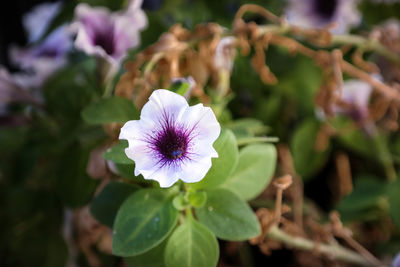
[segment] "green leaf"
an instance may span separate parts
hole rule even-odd
[[[201,208],[196,209],[196,213],[200,221],[205,225],[219,238],[226,240],[237,241],[246,240],[260,234],[260,225],[255,215],[246,202],[240,198],[240,197],[226,189],[217,189],[208,192],[206,205]]]
[[[128,141],[126,140],[120,140],[117,144],[110,148],[105,151],[103,156],[105,159],[113,161],[114,163],[125,164],[133,164],[133,161],[126,156],[125,152],[125,148],[129,147],[128,146]]]
[[[354,188],[350,195],[344,198],[340,204],[339,210],[360,210],[372,207],[377,205],[381,198],[385,195],[385,191],[386,185],[376,177],[370,176],[363,177],[359,177],[356,181]]]
[[[343,199],[337,208],[341,215],[341,217],[344,222],[357,221],[364,221],[369,219],[380,218],[376,216],[382,216],[378,209],[383,206],[388,206],[385,204],[386,184],[384,183],[377,177],[369,175],[363,175],[355,178],[356,180],[353,191],[347,196]]]
[[[329,148],[323,151],[316,151],[315,144],[320,125],[318,122],[310,119],[302,123],[296,130],[292,138],[291,143],[291,149],[293,154],[293,158],[296,171],[301,176],[305,179],[309,178],[313,175],[324,165],[327,160],[329,156],[330,149]]]
[[[390,214],[393,219],[394,223],[399,227],[400,227],[400,192],[400,181],[399,179],[394,182],[391,183],[388,188],[388,192],[390,208]]]
[[[145,184],[151,184],[155,181],[144,179],[142,175],[135,176],[134,172],[135,168],[135,164],[133,162],[130,164],[123,164],[117,163],[116,162],[115,167],[120,176],[124,178],[130,179],[138,183]]]
[[[128,164],[124,164],[116,163],[115,165],[116,169],[120,175],[122,177],[132,179],[137,179],[137,176],[134,175],[135,164],[134,163]]]
[[[239,162],[234,172],[222,186],[232,191],[245,200],[249,200],[255,197],[262,192],[269,183],[275,171],[276,162],[277,158],[277,154],[275,146],[270,144],[253,144],[255,145],[250,145],[242,149],[239,154]]]
[[[174,208],[180,211],[181,211],[188,207],[188,201],[185,197],[185,195],[186,194],[182,193],[177,195],[173,198],[173,204]]]
[[[175,230],[167,242],[164,256],[166,267],[175,267],[179,266],[186,267],[212,267],[217,265],[219,254],[219,249],[217,240],[212,232],[200,223],[192,219],[188,219]]]
[[[337,116],[330,121],[334,126],[341,134],[337,136],[337,138],[341,145],[345,146],[347,150],[348,149],[358,154],[366,157],[372,159],[377,159],[376,154],[377,154],[377,150],[373,139],[369,137],[360,129],[354,125],[354,121],[346,117],[341,116]]]
[[[205,205],[207,199],[207,195],[206,192],[202,191],[198,191],[196,192],[189,192],[188,197],[189,203],[194,207],[201,207]]]
[[[167,239],[160,244],[154,248],[142,254],[133,257],[129,257],[124,259],[127,264],[128,267],[165,267],[164,258],[164,253],[167,241]]]
[[[184,96],[189,89],[190,88],[190,84],[188,82],[184,82],[184,81],[179,80],[174,82],[173,82],[168,89],[169,90],[178,94],[182,96]]]
[[[320,86],[322,77],[321,68],[318,67],[312,59],[300,55],[297,57],[286,57],[287,61],[286,63],[290,65],[290,68],[284,67],[286,65],[282,65],[282,59],[288,51],[286,49],[282,50],[282,48],[277,48],[276,53],[269,53],[274,55],[275,59],[281,61],[277,64],[271,64],[271,71],[276,74],[280,82],[273,86],[272,87],[272,91],[278,92],[286,98],[286,103],[291,103],[292,108],[296,109],[298,113],[313,115],[315,107],[314,97]],[[282,75],[279,75],[279,71],[275,68],[281,68]],[[296,87],[296,91],[292,89]]]
[[[89,156],[90,148],[87,147],[83,148],[77,144],[73,144],[66,149],[66,152],[61,155],[58,170],[61,170],[58,176],[56,189],[61,199],[67,206],[74,207],[82,206],[90,201],[99,181],[97,181],[88,176],[86,169]]]
[[[118,212],[114,225],[114,230],[112,246],[113,254],[126,257],[139,255],[147,251],[161,243],[167,236],[177,223],[178,211],[172,206],[172,199],[166,190],[156,189],[144,189],[136,192],[126,199]]]
[[[252,137],[259,134],[264,134],[268,132],[268,127],[264,125],[261,121],[251,118],[246,118],[242,119],[239,119],[232,122],[226,125],[226,127],[233,131],[234,135],[235,134],[236,138],[248,137]]]
[[[114,220],[119,209],[124,200],[136,190],[139,188],[134,185],[125,183],[117,182],[113,181],[106,185],[100,193],[95,197],[90,206],[90,210],[93,216],[100,222],[112,228]]]
[[[66,67],[58,71],[47,80],[42,89],[46,110],[53,116],[58,118],[57,123],[61,124],[67,121],[76,122],[81,120],[80,114],[85,107],[89,105],[94,96],[101,90],[95,85],[97,84],[91,82],[95,67],[95,63],[93,59],[87,59],[74,64],[70,64]]]
[[[194,188],[214,188],[219,185],[223,183],[230,175],[233,171],[238,161],[239,156],[237,144],[234,134],[229,130],[222,130],[220,135],[213,145],[218,154],[218,158],[212,158],[212,167],[204,178],[200,182],[190,185]]]
[[[82,117],[87,123],[92,124],[100,124],[116,122],[125,122],[131,120],[139,119],[139,113],[132,101],[121,97],[113,97],[109,98],[101,99],[100,100],[86,107],[82,112]]]
[[[376,155],[377,151],[374,144],[372,139],[368,137],[359,129],[354,129],[356,130],[343,130],[343,133],[338,136],[339,142],[348,149],[368,158],[375,159],[377,159]],[[351,129],[350,127],[346,129]]]

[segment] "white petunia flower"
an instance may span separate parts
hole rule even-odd
[[[285,14],[289,22],[295,25],[307,28],[322,28],[333,23],[337,23],[337,27],[331,29],[330,31],[335,34],[343,34],[348,32],[351,27],[358,25],[361,21],[361,16],[357,9],[358,0],[288,0],[289,4],[285,11]]]
[[[167,90],[160,89],[153,92],[148,101],[144,106],[141,112],[140,120],[129,121],[122,127],[119,138],[128,140],[129,145],[125,152],[127,156],[135,162],[135,175],[142,174],[144,178],[158,181],[161,187],[170,187],[180,179],[188,183],[199,182],[206,174],[211,166],[211,158],[219,157],[212,145],[220,133],[220,126],[211,108],[198,104],[190,107],[184,97]]]

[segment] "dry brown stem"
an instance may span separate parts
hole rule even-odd
[[[241,6],[235,15],[234,21],[234,25],[236,25],[239,23],[243,22],[242,18],[244,14],[248,12],[257,13],[261,15],[267,19],[268,20],[276,24],[280,24],[282,21],[281,19],[269,11],[262,7],[254,4],[246,4]]]
[[[332,225],[333,233],[338,237],[342,238],[352,247],[357,251],[374,266],[382,266],[382,262],[378,259],[375,256],[362,246],[362,245],[352,238],[352,232],[348,229],[343,227],[343,225],[340,219],[339,213],[335,211],[334,211],[330,213],[331,225]]]
[[[302,229],[303,225],[303,201],[304,203],[303,194],[303,183],[301,179],[295,170],[292,156],[290,151],[287,145],[281,144],[278,147],[278,154],[280,162],[281,167],[284,173],[290,174],[293,178],[293,186],[289,190],[290,193],[292,193],[293,201],[293,206],[294,220],[298,227]]]
[[[281,219],[282,209],[282,203],[283,191],[289,187],[292,184],[293,180],[292,176],[288,175],[286,175],[276,179],[273,183],[276,188],[277,188],[275,208],[275,213],[274,220],[278,225]]]
[[[348,155],[342,152],[341,152],[337,154],[336,159],[336,167],[338,180],[337,180],[339,195],[339,199],[351,193],[353,186],[351,171],[350,163]]]

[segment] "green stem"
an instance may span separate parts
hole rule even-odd
[[[219,98],[220,96],[222,98],[228,94],[230,86],[230,71],[226,69],[221,69],[218,73],[219,80],[216,90],[217,88],[217,92]]]
[[[380,160],[383,165],[387,179],[390,181],[395,181],[397,178],[396,172],[394,166],[392,156],[387,146],[386,142],[383,141],[376,128],[374,136],[372,137],[375,144],[375,146],[377,150],[378,156]]]
[[[397,54],[391,51],[377,40],[370,39],[357,35],[349,34],[347,35],[332,35],[332,44],[341,45],[350,45],[362,48],[368,51],[373,51],[400,66],[400,56]],[[273,25],[259,26],[260,32],[263,33],[269,33],[280,34],[282,35],[291,32],[292,27],[288,24],[284,24],[279,26],[277,25]]]
[[[194,220],[193,211],[192,213],[192,209],[190,206],[186,208],[186,216],[188,220]]]
[[[379,41],[365,38],[360,36],[354,35],[349,35],[332,35],[332,43],[335,44],[353,45],[366,50],[373,51],[381,55],[400,66],[400,56],[397,54],[391,51],[380,43]]]
[[[113,80],[114,76],[116,73],[116,67],[114,66],[103,58],[99,57],[96,58],[97,66],[97,72],[99,76],[101,82],[100,86],[104,86],[105,90],[104,89],[103,97],[106,98],[111,97],[113,92]]]
[[[274,225],[268,232],[266,236],[270,238],[280,242],[290,247],[302,250],[318,252],[325,255],[329,256],[331,258],[353,264],[356,264],[362,266],[374,266],[373,264],[359,254],[353,251],[336,244],[323,244],[315,242],[305,238],[292,236],[286,233]]]

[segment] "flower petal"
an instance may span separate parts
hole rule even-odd
[[[164,168],[159,168],[155,170],[152,174],[147,177],[144,174],[145,179],[154,180],[155,180],[160,183],[160,187],[165,188],[170,187],[179,180],[178,173],[172,168],[166,167],[162,167]]]
[[[120,131],[119,139],[128,139],[126,140],[133,139],[137,139],[137,136],[140,136],[142,132],[141,131],[141,125],[140,121],[136,120],[133,120],[126,122],[123,126]]]
[[[30,43],[38,41],[43,35],[48,28],[51,22],[54,18],[59,12],[61,8],[62,4],[60,1],[55,3],[43,3],[36,6],[28,13],[23,16],[22,21],[24,27],[28,34],[28,38]]]
[[[150,97],[148,102],[143,106],[141,113],[140,119],[146,121],[152,121],[156,123],[163,119],[165,115],[172,119],[176,122],[181,115],[189,106],[184,97],[170,91],[163,89],[159,89],[154,91]]]
[[[198,182],[199,181],[203,179],[211,167],[212,166],[212,162],[210,157],[200,157],[202,158],[197,158],[190,160],[190,162],[186,164],[182,165],[179,178],[185,182],[190,183]]]
[[[220,134],[221,129],[219,124],[211,108],[209,107],[205,107],[201,104],[197,104],[197,105],[189,107],[185,110],[184,114],[179,118],[181,120],[178,122],[185,124],[188,129],[195,129],[195,136],[196,142],[209,143],[211,146]]]

